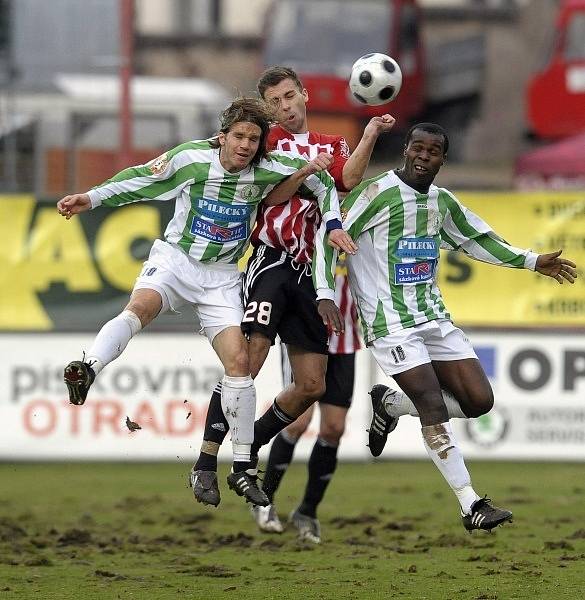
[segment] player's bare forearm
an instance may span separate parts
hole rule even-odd
[[[264,204],[271,206],[278,205],[288,201],[292,196],[296,194],[300,186],[304,181],[308,175],[303,176],[299,171],[296,172],[285,179],[272,190],[263,200]]]
[[[281,204],[287,201],[298,192],[299,188],[309,176],[320,171],[329,169],[333,162],[333,157],[327,153],[319,153],[316,157],[276,186],[264,199],[264,203],[270,206]]]
[[[572,284],[577,277],[576,264],[571,260],[560,257],[562,249],[551,253],[539,255],[536,263],[535,270],[541,274],[555,279],[559,284],[563,284],[565,280]]]
[[[88,193],[76,194],[66,196],[57,202],[57,209],[60,215],[64,216],[66,219],[70,219],[73,215],[85,212],[91,209],[91,203]]]
[[[344,187],[348,190],[350,190],[361,182],[367,168],[376,142],[380,134],[390,131],[393,127],[395,123],[395,118],[388,114],[377,117],[373,117],[365,128],[361,139],[353,152],[344,165],[342,177]]]

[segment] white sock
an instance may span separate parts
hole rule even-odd
[[[93,369],[96,375],[108,364],[120,356],[126,347],[131,338],[142,329],[142,324],[138,316],[133,312],[129,310],[124,310],[121,314],[106,323],[100,330],[87,354],[86,362],[90,362]]]
[[[421,428],[423,439],[427,452],[455,494],[460,504],[462,514],[470,514],[471,506],[479,497],[472,487],[470,475],[465,465],[463,457],[453,435],[450,422],[435,425],[425,426]]]
[[[222,380],[221,403],[223,411],[230,428],[232,437],[233,456],[235,462],[246,462],[250,460],[250,451],[254,436],[254,426],[256,407],[256,391],[251,376],[235,377],[224,375]]]
[[[388,415],[395,418],[406,415],[418,417],[418,411],[408,396],[401,391],[390,388],[383,397],[382,401],[385,409]],[[449,418],[468,418],[462,410],[460,405],[451,393],[441,388],[442,395],[447,409]]]

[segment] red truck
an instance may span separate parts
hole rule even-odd
[[[415,0],[274,0],[265,20],[262,66],[284,64],[296,70],[308,91],[311,128],[327,133],[343,134],[353,148],[361,135],[365,120],[388,111],[396,117],[398,127],[404,130],[431,108],[445,121],[456,124],[455,129],[460,130],[471,114],[481,90],[485,57],[483,36],[474,34],[454,37],[444,36],[431,47],[424,38],[422,9]],[[361,56],[370,52],[382,52],[395,58],[401,67],[403,81],[400,93],[390,104],[374,107],[368,107],[358,103],[350,93],[348,85],[352,64]],[[423,18],[429,17],[427,7]]]
[[[553,140],[573,135],[585,129],[585,0],[564,0],[560,5],[555,27],[555,36],[551,56],[544,68],[535,74],[529,83],[527,95],[527,112],[531,132],[539,138]]]

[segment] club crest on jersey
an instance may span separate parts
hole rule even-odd
[[[195,206],[196,212],[203,216],[207,217],[214,220],[219,220],[227,222],[238,222],[247,221],[255,207],[255,206],[231,204],[212,199],[202,198],[195,199]]]
[[[248,184],[243,187],[241,194],[246,201],[250,201],[256,199],[260,193],[260,186],[253,184]]]
[[[166,152],[158,157],[152,160],[148,165],[149,171],[150,169],[151,174],[155,175],[159,175],[163,173],[166,169],[169,163],[169,161]]]
[[[438,258],[438,246],[436,240],[430,237],[414,237],[412,238],[400,238],[397,243],[396,250],[396,255],[401,258]]]
[[[398,263],[394,265],[394,282],[396,285],[415,284],[427,282],[433,279],[435,273],[437,262],[436,258],[431,260],[414,262],[410,263]]]
[[[224,227],[208,221],[195,217],[191,225],[190,232],[195,235],[197,235],[211,241],[224,243],[244,240],[248,238],[248,223],[245,222],[235,227]]]

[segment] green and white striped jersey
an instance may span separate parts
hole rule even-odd
[[[343,226],[360,248],[356,254],[347,256],[350,286],[357,304],[366,343],[394,332],[439,318],[450,318],[437,283],[437,274],[441,248],[459,250],[480,261],[508,267],[534,269],[538,255],[530,251],[513,247],[492,231],[489,225],[459,202],[448,190],[432,185],[427,194],[422,194],[405,184],[392,170],[365,181],[351,191],[342,202]]]
[[[274,186],[306,164],[307,161],[294,154],[274,151],[259,163],[236,173],[230,173],[223,168],[219,159],[219,149],[212,148],[210,139],[183,143],[145,165],[127,168],[89,192],[92,208],[102,205],[117,206],[144,200],[176,201],[174,215],[167,227],[164,236],[166,241],[177,246],[193,258],[206,263],[237,263],[247,248],[259,204]],[[325,170],[308,177],[303,184],[303,193],[316,198],[324,221],[341,218],[338,198],[333,179]],[[327,287],[330,280],[322,267],[320,285]]]

